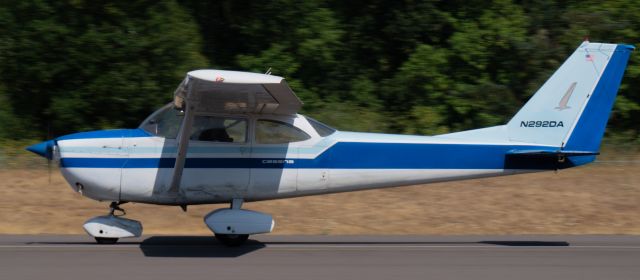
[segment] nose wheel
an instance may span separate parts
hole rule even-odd
[[[95,239],[98,244],[115,244],[120,238],[133,237],[137,237],[141,236],[142,230],[142,226],[139,221],[123,218],[126,213],[126,211],[119,206],[127,202],[112,202],[109,207],[110,207],[109,214],[102,216],[98,216],[88,220],[83,226],[86,232]]]
[[[115,201],[110,204],[109,216],[119,217],[124,216],[126,215],[126,211],[122,208],[118,206],[127,202],[117,202]],[[98,236],[94,237],[94,238],[98,244],[116,244],[119,239],[120,238],[100,237],[96,237]]]

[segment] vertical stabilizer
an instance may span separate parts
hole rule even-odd
[[[507,125],[509,141],[527,142],[564,148],[572,150],[589,151],[597,151],[627,63],[632,46],[623,45],[583,42],[578,48],[528,101],[525,105],[511,120]]]

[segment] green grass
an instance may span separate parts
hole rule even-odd
[[[0,139],[0,168],[8,169],[17,168],[15,169],[24,168],[47,168],[47,160],[28,151],[24,148],[42,141],[38,140],[14,140]]]

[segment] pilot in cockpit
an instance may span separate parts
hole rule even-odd
[[[232,142],[235,140],[230,137],[226,130],[223,118],[203,116],[196,116],[194,120],[192,132],[190,139],[200,141],[223,142]]]

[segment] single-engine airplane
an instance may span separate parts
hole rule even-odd
[[[592,43],[584,41],[506,125],[433,136],[396,135],[339,131],[312,118],[297,114],[302,104],[282,77],[266,74],[216,70],[190,71],[175,92],[173,101],[152,114],[136,129],[102,130],[70,134],[30,146],[28,150],[59,163],[61,172],[74,191],[95,200],[111,202],[109,215],[90,218],[84,225],[85,231],[100,243],[114,243],[120,238],[141,236],[141,222],[121,217],[125,211],[119,205],[128,202],[181,206],[185,212],[188,205],[230,203],[230,207],[213,211],[204,217],[204,222],[221,242],[230,246],[242,244],[252,234],[272,232],[274,222],[271,215],[241,208],[244,202],[323,194],[563,169],[584,165],[595,160],[616,95],[633,46],[618,44]]]

